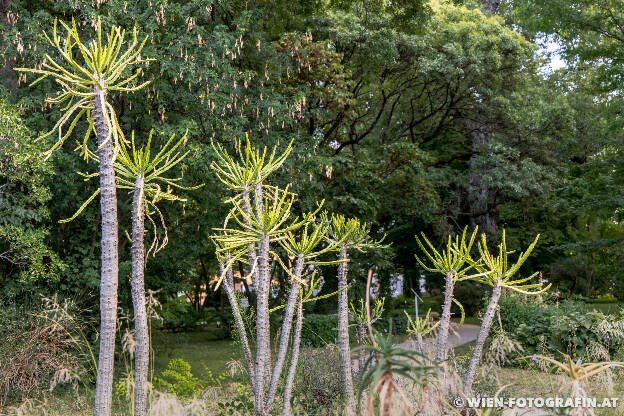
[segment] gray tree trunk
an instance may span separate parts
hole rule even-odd
[[[455,281],[453,272],[449,272],[446,277],[445,295],[440,322],[437,344],[436,361],[440,362],[445,360],[447,356],[447,346],[451,315],[451,310],[453,295]]]
[[[294,331],[292,353],[289,370],[285,381],[283,397],[283,403],[282,416],[291,416],[291,409],[290,404],[298,362],[302,328],[303,320],[303,307],[302,300],[299,300],[297,311],[297,318]]]
[[[270,379],[271,369],[271,360],[272,356],[271,351],[270,320],[271,319],[267,318],[265,329],[266,334],[265,335],[267,340],[265,354],[266,355],[264,369],[264,377],[265,383],[268,383]],[[267,294],[266,301],[267,311],[271,294],[271,285],[272,277],[270,271],[271,270],[270,263],[270,258],[268,252],[268,245],[269,241],[267,238],[267,254],[266,258],[267,262],[266,274],[265,278],[260,279]],[[262,183],[257,183],[254,188],[254,193],[257,213],[256,211],[257,218],[262,218],[264,214],[264,208],[263,185]]]
[[[496,13],[497,10],[500,5],[501,1],[502,0],[485,0],[485,9],[488,11],[493,14]]]
[[[140,174],[135,181],[132,214],[132,272],[131,287],[134,315],[134,334],[136,343],[135,356],[134,385],[134,416],[145,416],[147,411],[148,370],[149,366],[149,339],[144,280],[145,257],[144,240],[144,184],[144,179]]]
[[[471,188],[468,198],[468,202],[470,207],[470,220],[472,228],[478,227],[480,231],[488,235],[495,235],[498,230],[497,219],[492,206],[490,206],[490,191],[483,179],[485,171],[482,167],[478,166],[478,161],[479,155],[491,140],[493,135],[493,125],[483,116],[479,116],[481,120],[477,121],[465,119],[464,125],[470,136],[472,143],[472,155],[470,159],[470,172],[469,181]]]
[[[470,209],[470,221],[473,229],[478,226],[480,231],[488,235],[495,235],[498,231],[497,218],[494,207],[490,206],[490,190],[483,180],[485,172],[483,168],[476,166],[479,153],[491,140],[494,133],[494,127],[492,123],[488,118],[486,114],[477,114],[474,120],[464,119],[464,125],[470,136],[472,143],[472,155],[470,159],[470,171],[469,182],[472,188],[468,198],[468,202]],[[484,9],[492,14],[496,13],[502,0],[485,0]]]
[[[469,363],[465,383],[465,393],[469,398],[472,394],[472,385],[474,381],[477,367],[480,362],[484,345],[489,333],[493,320],[501,293],[500,281],[493,289],[491,298],[484,316],[482,322],[477,338],[475,346]]]
[[[113,141],[107,124],[105,120],[104,112],[108,111],[106,107],[106,98],[105,91],[100,97],[100,91],[96,86],[95,91],[94,119],[95,129],[98,142],[100,191],[101,231],[101,271],[100,294],[100,341],[95,399],[95,416],[110,416],[112,408],[112,393],[117,312],[118,265],[118,224],[115,174],[113,165],[114,161]]]
[[[235,320],[235,324],[241,341],[243,351],[243,355],[247,368],[253,393],[256,394],[256,384],[254,366],[253,360],[245,326],[240,309],[240,305],[234,292],[233,277],[231,266],[226,272],[223,283],[233,314]],[[220,272],[223,273],[224,269],[224,265],[220,263]]]
[[[339,259],[345,261],[338,264],[338,290],[340,290],[338,297],[338,343],[341,366],[341,375],[343,386],[343,394],[349,400],[353,394],[353,388],[351,368],[351,358],[349,341],[348,320],[348,303],[347,282],[347,277],[348,267],[346,262],[347,258],[347,248],[343,246],[339,253]]]
[[[295,308],[299,294],[300,282],[293,278],[291,289],[284,313],[284,318],[281,329],[279,346],[276,361],[272,372],[270,386],[265,408],[267,414],[271,410],[279,382],[281,374],[287,353]],[[301,254],[297,259],[294,272],[295,276],[299,278],[303,275],[304,259]]]
[[[255,405],[256,415],[261,416],[265,416],[264,405],[264,397],[267,380],[266,371],[267,362],[270,362],[270,334],[269,311],[270,276],[269,261],[269,238],[266,236],[261,238],[259,254],[259,270],[257,282],[253,282],[256,289],[257,304],[256,311],[256,363],[255,370],[256,386]]]

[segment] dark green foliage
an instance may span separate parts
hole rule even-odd
[[[104,27],[133,27],[150,36],[143,55],[159,58],[147,67],[144,79],[154,79],[146,94],[131,94],[113,102],[123,129],[146,138],[151,127],[166,134],[189,132],[188,157],[181,165],[186,184],[205,183],[204,189],[180,192],[187,201],[182,210],[168,204],[161,206],[169,231],[169,245],[157,257],[146,260],[146,288],[159,289],[161,301],[181,290],[190,294],[196,310],[212,306],[225,313],[210,281],[218,268],[208,236],[223,216],[223,188],[208,171],[214,156],[209,139],[213,139],[235,154],[234,138],[241,139],[249,132],[258,145],[283,145],[293,139],[293,155],[280,172],[280,182],[292,182],[301,204],[295,210],[310,211],[321,197],[330,211],[356,216],[370,224],[373,239],[385,235],[392,248],[379,253],[353,256],[349,269],[354,279],[349,296],[360,297],[367,268],[376,265],[382,295],[387,293],[390,273],[403,273],[406,287],[415,287],[422,270],[412,259],[417,249],[413,236],[424,231],[438,247],[443,236],[468,225],[472,187],[468,181],[471,157],[482,171],[489,190],[488,210],[513,236],[510,246],[525,247],[538,232],[542,241],[526,264],[527,272],[539,271],[564,294],[602,295],[612,293],[624,299],[624,284],[618,273],[624,258],[623,241],[624,168],[621,155],[622,68],[613,62],[624,53],[623,43],[614,37],[622,12],[617,3],[594,0],[503,2],[499,12],[504,18],[483,15],[476,2],[366,1],[189,1],[145,2],[66,0],[14,0],[0,6],[0,46],[1,94],[17,107],[7,107],[10,121],[0,123],[0,186],[0,254],[10,249],[10,259],[0,259],[0,288],[4,294],[23,296],[38,292],[58,292],[80,298],[95,294],[98,286],[99,216],[95,203],[71,224],[57,224],[95,191],[94,184],[77,181],[74,172],[91,170],[72,150],[73,140],[45,163],[37,155],[57,139],[31,143],[36,134],[51,129],[59,110],[41,106],[42,98],[56,88],[48,79],[29,89],[33,77],[21,78],[12,68],[37,66],[49,50],[40,29],[56,17],[84,22],[83,32],[100,16]],[[120,304],[128,307],[129,240],[124,237],[129,225],[130,196],[120,192]],[[558,34],[569,67],[553,73],[546,71],[535,54],[540,32]],[[486,112],[495,130],[490,144],[474,150],[463,120],[476,118]],[[314,305],[316,313],[334,310],[333,298]],[[442,279],[427,274],[428,288],[442,287]],[[25,146],[13,149],[4,138],[6,132]],[[457,298],[463,303],[475,300],[469,290]],[[9,169],[13,158],[23,158],[19,170]],[[332,273],[326,273],[327,287],[336,288]],[[76,125],[76,137],[85,132],[86,122]],[[286,283],[286,276],[277,270],[274,279]],[[208,288],[208,298],[200,304],[203,288]]]
[[[624,316],[620,313],[613,315],[608,315],[593,310],[582,302],[567,300],[559,302],[554,299],[542,301],[534,297],[526,299],[521,296],[503,296],[500,302],[500,313],[503,329],[519,342],[524,348],[523,355],[532,354],[540,354],[560,358],[560,352],[576,357],[588,362],[608,358],[591,356],[593,344],[599,344],[609,352],[611,360],[620,355],[624,344]]]
[[[43,147],[33,142],[34,138],[30,131],[23,126],[17,109],[7,104],[6,100],[0,97],[0,254],[0,283],[3,287],[3,296],[10,296],[20,294],[20,284],[31,288],[34,280],[57,280],[63,267],[56,253],[49,248],[47,241],[49,234],[48,226],[50,213],[47,204],[51,197],[50,189],[45,185],[45,178],[53,174],[52,167],[49,163],[42,161],[39,155]]]
[[[179,296],[167,300],[162,306],[162,310],[160,314],[162,321],[162,329],[178,332],[209,330],[215,335],[215,339],[224,339],[230,336],[228,317],[229,319],[229,314],[220,314],[212,307],[207,307],[200,310],[194,309],[192,305],[185,296]]]
[[[408,325],[409,323],[403,311],[404,310],[395,309],[388,312],[373,325],[376,329],[383,333],[389,333],[403,335],[407,333]],[[413,313],[411,310],[409,312]]]
[[[482,285],[469,281],[465,281],[463,282],[459,282],[454,289],[454,296],[463,306],[466,316],[471,317],[475,317],[482,307],[483,305],[483,298],[487,296],[487,293],[484,293]],[[460,316],[461,312],[457,306],[454,303],[452,307],[453,316]]]
[[[337,339],[337,319],[336,315],[308,314],[305,318],[302,329],[301,344],[314,347],[321,347],[326,345],[335,343]]]

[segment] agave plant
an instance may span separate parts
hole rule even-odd
[[[529,246],[525,252],[521,253],[515,263],[509,263],[508,256],[514,251],[508,251],[506,245],[505,230],[503,230],[501,242],[498,246],[498,255],[494,255],[489,252],[485,234],[483,234],[478,246],[481,257],[480,262],[475,262],[470,259],[471,265],[481,273],[472,279],[492,287],[492,294],[482,321],[475,345],[468,367],[465,383],[466,395],[470,397],[477,367],[480,363],[484,344],[488,336],[503,288],[527,295],[540,295],[549,289],[551,285],[543,287],[542,283],[526,283],[539,274],[537,272],[525,278],[513,278],[530,255],[538,241],[539,234]]]
[[[392,408],[394,395],[399,395],[402,407],[402,414],[409,415],[413,413],[407,397],[395,378],[402,377],[418,384],[426,383],[436,368],[435,364],[428,364],[422,355],[414,351],[405,349],[395,344],[391,333],[384,337],[373,331],[372,327],[370,305],[370,285],[372,274],[372,269],[368,274],[366,301],[366,311],[367,323],[371,344],[359,346],[356,351],[362,350],[369,355],[360,373],[357,394],[358,409],[361,404],[362,395],[368,388],[367,411],[370,416],[376,415],[387,416],[397,414]]]
[[[51,38],[44,32],[45,37],[59,56],[58,60],[47,54],[42,69],[19,68],[15,69],[40,75],[30,86],[48,77],[52,78],[61,88],[61,93],[45,101],[51,104],[62,105],[61,116],[53,128],[38,139],[43,139],[58,131],[58,141],[45,153],[46,157],[61,146],[74,130],[79,120],[86,116],[88,128],[82,143],[83,155],[87,157],[87,145],[91,132],[95,131],[99,158],[101,229],[100,340],[95,400],[95,416],[107,416],[111,415],[117,304],[118,268],[118,227],[114,162],[119,142],[122,136],[114,109],[108,101],[108,94],[116,92],[134,92],[144,87],[150,81],[137,85],[133,84],[142,73],[140,66],[130,77],[124,77],[128,70],[150,60],[139,57],[147,36],[140,44],[137,38],[137,30],[133,31],[132,41],[126,44],[126,32],[119,27],[113,27],[104,40],[100,22],[98,18],[95,39],[84,44],[81,40],[74,20],[70,26],[60,21],[66,35],[62,36],[58,33],[58,20],[54,22]]]
[[[425,264],[416,254],[416,261],[426,270],[433,273],[439,273],[445,276],[445,294],[438,334],[436,356],[438,362],[445,360],[447,355],[447,347],[451,316],[451,307],[453,302],[459,306],[462,313],[462,318],[459,326],[463,325],[464,314],[462,305],[452,296],[456,282],[476,278],[478,276],[467,274],[473,266],[470,252],[477,234],[477,228],[472,232],[470,239],[466,241],[467,226],[461,236],[449,237],[445,249],[439,252],[427,238],[421,233],[424,243],[416,236],[417,243],[429,261],[430,265]]]
[[[326,216],[322,219],[328,224],[330,238],[335,242],[340,242],[340,249],[337,256],[341,262],[338,267],[337,276],[339,294],[338,299],[338,333],[337,342],[340,354],[343,395],[349,400],[353,394],[353,386],[351,364],[351,356],[348,326],[348,281],[347,277],[348,269],[348,251],[353,249],[363,252],[370,249],[385,247],[381,244],[384,238],[378,241],[371,239],[368,225],[355,218],[347,218],[342,215],[332,214],[331,217]]]

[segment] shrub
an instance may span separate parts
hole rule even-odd
[[[466,316],[471,317],[476,316],[484,303],[484,295],[490,295],[486,289],[484,292],[484,285],[470,281],[461,281],[463,282],[458,282],[454,290],[454,296],[463,306]],[[460,316],[461,312],[457,306],[454,303],[452,309],[454,316]]]
[[[157,388],[163,388],[169,392],[179,397],[191,397],[200,393],[204,388],[204,382],[192,374],[190,364],[182,359],[178,358],[169,361],[165,370],[162,371],[161,376],[154,379],[154,383]]]
[[[335,343],[337,338],[337,315],[310,314],[305,317],[304,323],[302,329],[301,343],[303,345],[315,347],[321,347],[330,344]]]
[[[409,323],[405,314],[402,310],[395,309],[387,313],[387,316],[384,316],[375,323],[375,328],[381,332],[386,333],[390,332],[393,334],[406,334]]]
[[[162,306],[161,315],[163,322],[163,328],[175,332],[183,332],[210,329],[215,335],[215,339],[224,339],[230,337],[230,331],[228,328],[228,321],[230,314],[223,316],[212,307],[204,308],[199,311],[195,310],[192,305],[184,295],[179,297],[169,298]]]
[[[567,300],[556,304],[554,300],[525,299],[521,296],[505,296],[500,303],[500,311],[503,328],[517,339],[524,349],[524,354],[538,354],[561,357],[562,352],[589,362],[588,346],[599,344],[604,346],[612,357],[624,348],[624,319],[621,314],[613,315],[608,315],[595,311],[588,311],[584,303]]]

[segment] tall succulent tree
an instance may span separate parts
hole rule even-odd
[[[96,38],[85,44],[80,39],[75,22],[70,26],[61,22],[66,36],[60,37],[57,30],[58,23],[55,19],[51,38],[44,33],[46,38],[60,55],[58,60],[48,55],[39,69],[18,68],[17,70],[31,72],[40,75],[31,85],[35,84],[45,78],[50,77],[60,85],[61,93],[52,98],[47,98],[46,102],[52,104],[65,104],[60,118],[52,130],[40,137],[47,137],[58,130],[58,142],[48,150],[48,154],[60,147],[71,134],[79,120],[86,115],[89,126],[83,141],[83,148],[85,156],[89,135],[95,130],[99,160],[101,227],[100,340],[95,401],[95,415],[100,416],[111,415],[117,304],[118,270],[118,223],[114,163],[120,137],[120,132],[115,112],[108,99],[109,92],[134,92],[145,86],[148,82],[133,87],[133,83],[142,73],[140,66],[131,76],[126,76],[129,70],[140,64],[149,61],[139,56],[146,39],[139,43],[135,29],[131,42],[125,44],[126,32],[119,27],[113,27],[104,40],[99,19],[96,28]],[[62,129],[69,124],[64,133]]]
[[[307,285],[305,274],[307,265],[332,264],[341,261],[321,262],[315,260],[318,256],[337,249],[341,241],[332,241],[323,248],[321,244],[327,241],[327,225],[323,222],[315,223],[314,216],[318,211],[291,219],[291,209],[296,197],[287,188],[282,189],[265,183],[266,178],[280,167],[290,152],[290,145],[280,157],[275,157],[275,151],[267,158],[266,149],[261,153],[253,148],[248,140],[238,162],[220,147],[214,146],[218,157],[212,165],[219,179],[237,195],[227,200],[233,205],[222,227],[213,238],[216,243],[221,272],[220,282],[224,287],[234,315],[236,326],[240,336],[244,356],[254,395],[255,414],[264,416],[268,415],[273,407],[281,376],[286,360],[295,311],[297,308],[297,321],[292,346],[291,362],[286,381],[282,414],[290,414],[290,398],[300,342],[303,309],[301,295],[301,285]],[[270,321],[269,296],[272,280],[269,264],[272,259],[279,263],[290,277],[291,285],[285,309],[275,363],[271,369]],[[251,275],[256,293],[256,350],[253,356],[237,298],[233,291],[234,284],[232,265],[246,257],[249,262]],[[287,266],[278,253],[271,249],[271,243],[277,243],[294,263],[292,267]]]
[[[436,361],[442,361],[446,359],[447,351],[448,338],[451,316],[451,306],[454,301],[463,310],[462,306],[453,296],[454,287],[457,282],[474,278],[474,275],[469,275],[468,271],[472,268],[470,252],[477,234],[477,228],[473,231],[468,242],[466,242],[467,227],[465,227],[461,236],[456,235],[454,240],[449,235],[445,249],[439,252],[427,238],[423,232],[422,237],[427,247],[423,243],[416,235],[417,243],[431,264],[427,266],[416,254],[416,259],[421,266],[426,270],[433,273],[439,273],[445,276],[445,293],[440,323],[438,333],[436,356]]]
[[[516,262],[511,265],[508,261],[508,255],[515,251],[507,251],[505,235],[505,230],[503,230],[501,242],[498,246],[498,255],[494,256],[488,251],[486,235],[482,233],[481,240],[478,245],[481,257],[479,262],[469,261],[480,274],[472,280],[491,286],[493,290],[478,334],[476,342],[469,364],[465,381],[465,392],[469,397],[472,393],[472,386],[481,357],[484,344],[489,334],[495,312],[498,306],[498,302],[504,288],[526,295],[538,295],[548,290],[551,284],[544,287],[542,283],[526,283],[539,274],[537,272],[525,278],[512,279],[529,256],[537,243],[539,234],[529,246],[526,251],[520,254]]]
[[[163,176],[185,158],[188,153],[175,152],[186,140],[186,135],[172,145],[175,135],[172,136],[154,157],[151,152],[152,131],[144,148],[136,149],[133,133],[131,155],[126,146],[122,145],[115,164],[119,189],[130,189],[133,195],[132,216],[132,268],[131,289],[134,313],[135,337],[136,345],[134,357],[135,361],[134,378],[134,416],[145,416],[147,412],[147,402],[150,341],[145,293],[144,274],[146,256],[159,250],[167,243],[167,233],[162,215],[156,205],[160,200],[177,201],[186,201],[173,193],[172,188],[189,189],[197,188],[185,188],[176,183],[182,178],[168,178]],[[147,217],[154,227],[154,239],[146,254],[144,242],[145,223]],[[166,236],[159,245],[157,223],[149,216],[154,213],[158,215]],[[161,184],[166,185],[166,189],[161,188]]]
[[[339,242],[339,248],[338,257],[340,261],[337,272],[338,290],[338,343],[341,366],[341,376],[344,396],[348,399],[354,395],[351,365],[351,355],[349,338],[348,289],[348,252],[353,249],[363,252],[367,249],[381,247],[381,241],[375,241],[370,238],[369,229],[366,223],[362,223],[356,218],[347,218],[343,215],[334,214],[323,219],[329,224],[329,235],[333,242]]]

